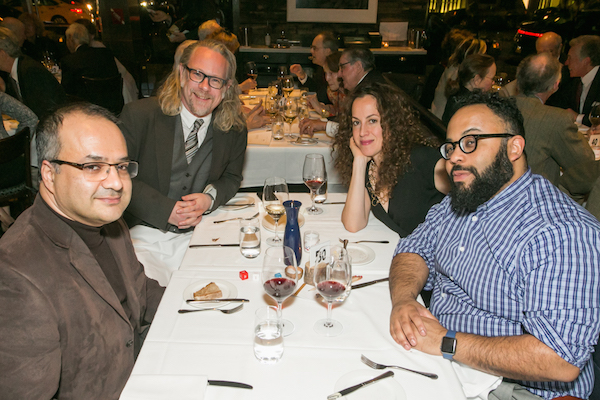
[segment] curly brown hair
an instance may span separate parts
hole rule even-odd
[[[352,105],[356,99],[371,95],[377,100],[377,108],[381,117],[381,125],[383,134],[382,155],[382,161],[378,168],[378,179],[373,190],[377,193],[391,193],[399,178],[407,169],[410,164],[410,153],[415,145],[436,146],[433,140],[427,137],[422,129],[418,113],[411,108],[406,101],[403,94],[394,86],[378,83],[360,85],[349,94],[344,103],[343,111],[340,115],[339,130],[333,141],[332,150],[335,161],[335,167],[341,177],[343,185],[349,186],[352,173],[353,154],[349,146],[349,140],[353,136],[352,127]]]

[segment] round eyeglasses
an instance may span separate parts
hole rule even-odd
[[[515,136],[514,134],[510,133],[498,133],[496,134],[489,134],[467,135],[462,137],[459,141],[453,142],[447,142],[442,144],[439,149],[441,154],[444,159],[449,160],[455,149],[457,144],[464,154],[469,154],[475,151],[477,147],[477,141],[481,139],[492,138],[505,138]]]
[[[138,173],[138,163],[134,161],[129,161],[113,164],[101,162],[93,162],[80,164],[61,160],[52,160],[49,162],[61,165],[68,165],[80,169],[83,173],[85,180],[92,182],[97,182],[105,180],[109,175],[111,166],[115,168],[121,178],[127,177],[132,179],[136,177]]]
[[[190,68],[186,65],[184,65],[189,74],[189,78],[196,83],[202,83],[207,78],[209,86],[215,89],[222,89],[225,84],[227,80],[218,77],[206,75],[206,74],[199,70]]]

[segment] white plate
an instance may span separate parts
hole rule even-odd
[[[275,223],[271,216],[267,214],[263,217],[262,224],[265,229],[271,232],[275,232]],[[287,219],[285,214],[279,220],[277,228],[277,232],[284,232]],[[301,214],[299,214],[298,221],[300,228],[304,225],[305,221],[305,217]]]
[[[317,139],[307,139],[309,140],[304,140],[300,142],[298,142],[295,140],[290,141],[291,144],[298,146],[311,146],[319,144]]]
[[[407,396],[401,385],[396,381],[394,377],[389,377],[355,391],[343,397],[344,399],[353,400],[371,400],[375,399],[396,400],[406,400]],[[373,378],[380,375],[384,371],[356,370],[342,376],[335,384],[334,389],[336,392]]]
[[[226,211],[233,211],[240,210],[252,207],[254,206],[247,206],[247,204],[255,203],[255,198],[248,196],[238,196],[240,197],[235,197],[229,200],[226,204],[219,207],[219,209]],[[242,205],[235,206],[240,203]]]
[[[222,298],[235,298],[237,295],[237,288],[230,282],[222,280],[214,280],[206,279],[190,284],[183,292],[183,299],[186,300],[193,299],[193,294],[197,291],[208,285],[209,283],[214,282],[219,287],[223,294]],[[231,303],[229,302],[213,302],[208,301],[204,302],[196,302],[188,303],[190,306],[201,309],[208,308],[219,308]]]
[[[363,265],[367,264],[371,262],[375,259],[375,255],[374,251],[370,248],[366,246],[359,244],[348,244],[347,247],[348,252],[352,260],[352,265]]]

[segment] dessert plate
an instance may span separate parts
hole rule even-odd
[[[193,299],[193,294],[197,291],[208,285],[210,282],[214,282],[219,287],[222,292],[222,298],[233,298],[237,297],[237,288],[232,283],[223,280],[209,279],[198,281],[193,283],[184,289],[183,294],[183,299],[186,300]],[[231,303],[229,302],[217,302],[204,301],[200,302],[191,302],[187,304],[193,307],[201,309],[208,308],[220,308]]]
[[[348,244],[347,249],[352,261],[351,261],[353,266],[365,265],[371,262],[375,259],[375,255],[374,251],[370,248],[364,245],[358,244]]]
[[[229,211],[233,211],[245,209],[254,206],[255,200],[252,196],[239,196],[231,199],[226,204],[219,207],[220,210]],[[250,203],[253,206],[249,206]]]

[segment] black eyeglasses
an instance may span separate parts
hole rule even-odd
[[[351,62],[353,61],[348,61],[350,62],[340,63],[338,66],[341,71],[345,65],[353,63]]]
[[[121,178],[127,177],[134,178],[138,175],[138,163],[134,161],[129,161],[113,164],[101,162],[93,162],[80,164],[61,160],[52,160],[49,162],[61,165],[68,165],[79,169],[83,171],[84,178],[88,181],[93,182],[97,182],[105,180],[108,176],[110,172],[110,167],[114,166],[116,170]]]
[[[215,89],[222,89],[225,84],[226,84],[227,80],[218,77],[206,75],[206,74],[199,70],[190,68],[186,65],[183,66],[189,71],[189,76],[192,81],[198,83],[202,83],[206,77],[208,81],[209,86]]]
[[[459,141],[443,143],[439,149],[441,154],[444,159],[449,160],[457,145],[458,145],[462,152],[466,154],[469,154],[475,151],[477,147],[477,141],[481,139],[490,138],[503,138],[516,136],[511,133],[498,133],[496,134],[489,134],[467,135],[462,137]]]

